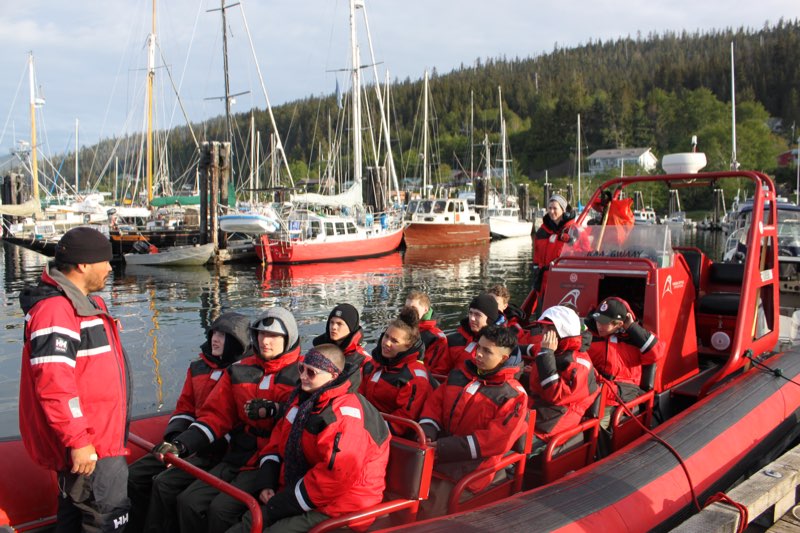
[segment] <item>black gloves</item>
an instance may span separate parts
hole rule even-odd
[[[276,417],[279,411],[277,403],[269,400],[256,398],[248,401],[244,404],[244,409],[245,413],[249,419],[256,420]]]
[[[163,442],[157,445],[152,449],[152,453],[157,454],[165,455],[169,453],[179,457],[186,455],[186,448],[182,443],[178,441],[172,442]]]

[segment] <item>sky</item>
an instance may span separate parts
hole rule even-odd
[[[148,0],[28,0],[4,3],[0,16],[0,155],[8,154],[18,140],[30,141],[28,55],[34,53],[37,94],[47,102],[38,110],[37,143],[46,155],[74,150],[76,130],[81,147],[93,144],[99,140],[144,129],[144,79],[147,62],[147,37],[152,25],[152,3]],[[727,0],[563,0],[556,2],[536,2],[529,0],[364,0],[380,80],[384,81],[387,69],[392,79],[420,79],[426,69],[444,73],[480,59],[530,57],[595,41],[671,31],[707,31],[741,27],[755,29],[800,17],[800,3],[796,0],[765,0],[732,4]],[[348,0],[241,0],[227,10],[230,93],[250,91],[235,98],[234,113],[267,106],[256,64],[260,69],[266,94],[273,106],[310,96],[334,93],[337,81],[343,91],[349,86],[348,74],[340,70],[350,68]],[[163,129],[186,124],[182,111],[176,104],[176,91],[188,118],[194,123],[223,113],[223,75],[220,0],[158,0],[157,11],[156,124]],[[357,15],[362,65],[372,64],[360,9]]]

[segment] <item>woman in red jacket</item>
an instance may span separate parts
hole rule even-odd
[[[386,424],[378,411],[360,395],[347,391],[351,385],[349,372],[357,371],[353,366],[345,366],[345,357],[336,345],[326,344],[308,350],[299,366],[301,383],[290,396],[287,413],[278,421],[267,446],[261,450],[258,497],[261,503],[265,526],[271,531],[306,531],[328,518],[365,509],[382,501],[389,453],[390,435]],[[228,531],[250,531],[250,514],[246,513],[244,521]]]
[[[432,390],[432,379],[421,359],[424,346],[420,337],[417,311],[409,307],[404,307],[397,318],[391,321],[381,336],[377,346],[372,352],[372,360],[364,366],[364,378],[358,391],[381,412],[416,420]]]
[[[575,223],[575,213],[571,208],[564,197],[558,194],[554,194],[548,199],[547,214],[544,218],[541,225],[535,234],[534,249],[534,266],[537,272],[534,276],[534,287],[539,295],[543,295],[546,287],[548,272],[551,263],[560,256],[564,245],[570,241],[569,230]]]

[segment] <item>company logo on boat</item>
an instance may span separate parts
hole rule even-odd
[[[668,293],[673,294],[673,289],[680,289],[684,287],[685,281],[681,280],[673,281],[671,275],[668,275],[665,281],[664,288],[662,292],[662,297]]]
[[[573,273],[571,273],[569,277],[569,279],[571,283],[575,283],[576,282],[578,278],[577,274]]]
[[[66,339],[58,338],[55,341],[55,350],[58,352],[66,352],[68,344]]]
[[[579,289],[575,289],[568,292],[560,301],[558,305],[571,305],[577,308],[578,306],[578,300],[580,296],[581,292]]]

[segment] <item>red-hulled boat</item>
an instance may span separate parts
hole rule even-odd
[[[309,211],[298,211],[287,222],[281,231],[260,236],[256,248],[256,253],[263,263],[284,264],[310,263],[372,257],[388,254],[398,249],[403,237],[403,228],[372,220],[366,225],[357,224],[353,217],[340,215],[322,215]]]
[[[481,221],[480,217],[465,199],[450,198],[452,199],[422,200],[413,200],[409,203],[405,218],[404,240],[406,247],[457,246],[471,245],[490,241],[489,224]]]
[[[672,247],[668,226],[610,226],[605,219],[590,225],[591,207],[577,219],[573,242],[553,264],[544,296],[544,306],[570,303],[584,316],[602,299],[613,294],[625,298],[646,327],[668,344],[667,354],[657,369],[654,388],[633,402],[641,406],[635,418],[625,417],[620,409],[613,414],[610,454],[596,461],[599,417],[587,416],[576,430],[556,435],[546,450],[524,468],[524,450],[508,459],[518,464],[515,477],[500,490],[463,504],[453,499],[452,510],[469,509],[439,519],[397,526],[415,531],[481,531],[514,528],[548,531],[649,531],[670,528],[693,512],[695,498],[701,502],[775,457],[800,435],[800,348],[776,353],[779,337],[777,221],[774,183],[765,175],[753,172],[714,173],[618,178],[603,185],[588,205],[598,205],[602,190],[610,190],[615,198],[626,188],[641,182],[661,182],[670,188],[685,183],[697,186],[715,186],[722,179],[750,180],[755,192],[753,224],[747,238],[747,253],[742,263],[714,262],[697,248]],[[42,494],[53,494],[52,476],[35,471],[16,440],[0,443],[0,471],[3,475],[0,503],[15,525],[46,518],[53,508],[42,501]],[[420,498],[426,497],[431,474],[430,447],[396,438],[387,479],[395,493],[407,485],[403,495],[373,510],[377,516],[398,508],[407,511],[403,518],[412,521]],[[325,531],[343,524],[364,524],[369,512],[319,525],[312,531]],[[156,422],[133,430],[149,429],[153,441],[159,436]],[[511,494],[520,487],[523,474],[529,491]],[[652,435],[637,426],[635,420],[644,420]],[[12,483],[11,479],[26,479],[26,483]]]

